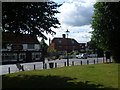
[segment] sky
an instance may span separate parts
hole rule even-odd
[[[94,0],[51,0],[53,1],[59,4],[59,3],[63,3],[63,5],[57,9],[59,10],[57,11],[60,11],[60,13],[55,15],[55,17],[57,17],[61,24],[61,28],[56,29],[52,28],[52,30],[56,32],[56,35],[53,36],[49,34],[46,34],[46,35],[48,38],[47,42],[46,40],[47,45],[49,43],[49,37],[52,41],[53,38],[58,37],[62,37],[62,34],[66,34],[66,30],[68,29],[70,31],[68,35],[68,38],[74,38],[77,42],[82,43],[87,43],[85,42],[90,41],[91,35],[90,31],[94,31],[93,30],[91,27],[90,21],[92,18],[94,11],[93,5],[94,5],[96,1]]]

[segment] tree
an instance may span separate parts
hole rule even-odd
[[[98,47],[95,41],[91,39],[91,41],[87,42],[88,46],[89,49],[93,49],[91,51],[87,50],[89,51],[86,51],[90,53],[91,52],[95,54],[97,49],[98,49]]]
[[[54,59],[59,57],[59,53],[58,52],[55,48],[51,47],[49,47],[47,51],[49,56],[49,58]],[[56,58],[53,58],[54,57]]]
[[[45,57],[47,54],[47,52],[48,46],[45,42],[43,38],[40,43],[40,47],[41,55],[41,59],[43,62],[43,69],[46,67],[44,66],[45,64]]]
[[[119,58],[120,44],[119,46],[120,40],[119,41],[120,35],[120,27],[119,22],[120,24],[120,17],[119,19],[120,13],[119,11],[120,7],[120,2],[97,2],[94,6],[95,10],[94,8],[94,15],[91,22],[92,26],[92,27],[94,30],[92,33],[92,40],[93,40],[97,43],[98,47],[102,48],[103,50],[111,52],[112,55],[115,61],[116,62],[120,62]]]
[[[47,52],[48,46],[45,42],[43,38],[40,43],[40,49],[42,56],[42,61],[44,61],[45,57],[46,54],[47,56]]]
[[[3,2],[2,5],[2,24],[3,32],[10,32],[18,34],[30,34],[40,37],[44,37],[42,38],[47,39],[47,37],[42,33],[47,32],[45,33],[49,34],[47,33],[54,34],[56,33],[53,31],[52,31],[51,27],[58,28],[60,24],[58,20],[55,16],[55,14],[59,13],[61,12],[58,12],[57,8],[61,6],[63,4],[58,4],[54,2]]]
[[[50,53],[56,53],[58,51],[56,49],[52,48],[48,48],[48,50],[46,50]]]

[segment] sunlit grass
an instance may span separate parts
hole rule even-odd
[[[23,88],[73,88],[71,87],[76,88],[118,88],[118,65],[120,65],[115,63],[112,63],[108,64],[101,64],[89,65],[85,65],[79,66],[81,65],[75,66],[64,67],[51,69],[39,70],[27,71],[19,72],[11,74],[4,75],[3,78],[3,88],[7,88],[12,87],[12,88],[16,87]]]

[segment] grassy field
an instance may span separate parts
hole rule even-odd
[[[11,74],[3,75],[2,79],[3,79],[2,85],[3,83],[3,88],[118,88],[118,73],[120,70],[118,71],[118,66],[119,64],[112,63],[110,64],[99,64],[91,65],[73,66],[57,68],[51,69],[41,70],[25,71]]]

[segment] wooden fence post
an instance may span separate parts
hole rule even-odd
[[[111,62],[111,58],[110,57],[109,62]]]
[[[66,62],[64,62],[64,66],[66,66]]]
[[[57,63],[55,63],[55,68],[57,68]]]
[[[95,61],[94,59],[94,63],[95,65]]]
[[[108,60],[109,59],[106,59],[106,63]]]
[[[45,62],[44,67],[44,69],[47,69],[47,64]]]
[[[89,60],[87,60],[87,64],[89,64]]]
[[[97,58],[97,62],[98,64],[98,60]]]
[[[10,67],[8,67],[8,72],[10,75]]]
[[[22,65],[22,71],[26,71],[24,69],[24,65]]]
[[[72,66],[74,66],[74,61],[72,61]]]
[[[80,62],[81,64],[82,66],[82,61]]]
[[[35,69],[35,63],[34,65],[34,71]]]

